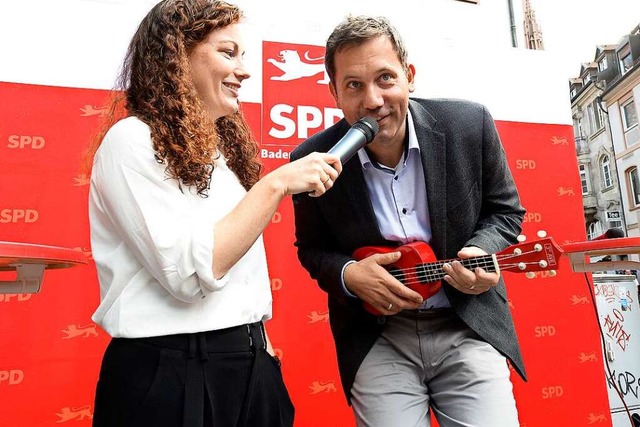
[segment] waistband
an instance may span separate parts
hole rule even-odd
[[[412,318],[431,318],[441,316],[449,316],[455,314],[452,307],[443,307],[441,308],[421,309],[409,310],[407,309],[403,310],[396,315],[397,316]]]
[[[161,336],[140,338],[136,339],[137,341],[156,346],[180,350],[187,352],[189,356],[194,356],[197,350],[200,353],[201,359],[207,359],[206,353],[222,353],[252,351],[258,349],[266,349],[266,343],[263,322],[255,322],[255,323],[240,325],[224,329],[193,333],[177,334]]]

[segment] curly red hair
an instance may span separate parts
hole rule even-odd
[[[239,22],[243,19],[243,12],[237,7],[222,1],[200,0],[164,0],[157,4],[142,21],[131,41],[118,80],[118,89],[113,93],[107,118],[93,140],[89,150],[85,167],[90,170],[95,153],[109,128],[117,121],[128,115],[136,116],[150,127],[156,159],[160,164],[166,164],[167,175],[190,187],[194,187],[201,196],[206,196],[213,167],[213,159],[220,150],[227,159],[228,166],[238,177],[245,189],[251,188],[259,179],[262,168],[258,158],[258,146],[241,111],[215,120],[209,116],[192,83],[189,72],[188,54],[194,46],[203,41],[210,32]]]

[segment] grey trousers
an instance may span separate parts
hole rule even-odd
[[[385,328],[359,368],[352,389],[352,403],[357,425],[361,427],[430,427],[430,408],[441,427],[518,427],[519,423],[510,380],[510,372],[505,358],[464,324],[450,309],[440,309],[422,313],[406,311],[387,318]]]

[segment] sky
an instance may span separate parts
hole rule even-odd
[[[579,76],[581,63],[593,61],[597,45],[617,44],[621,37],[630,32],[636,25],[640,24],[640,0],[530,0],[538,22],[542,30],[545,50],[559,54],[563,61],[562,66],[567,78]],[[522,0],[513,0],[514,7],[521,7]]]

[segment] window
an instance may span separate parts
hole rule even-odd
[[[623,123],[625,131],[636,125],[637,125],[638,121],[636,109],[632,98],[631,100],[622,105],[623,117]]]
[[[610,167],[610,159],[608,155],[604,155],[600,161],[601,176],[603,188],[608,188],[612,186],[611,172]]]
[[[607,69],[608,67],[607,59],[605,55],[598,63],[598,70],[601,72]]]
[[[608,223],[609,224],[609,228],[618,228],[622,229],[622,221],[620,220],[609,220]]]
[[[582,191],[582,195],[587,195],[589,192],[589,181],[587,165],[583,164],[579,164],[579,170],[581,183]]]
[[[592,102],[595,115],[594,120],[594,122],[596,126],[596,130],[599,130],[603,128],[603,124],[604,122],[602,114],[602,110],[599,105],[597,99]]]
[[[630,50],[627,48],[619,54],[620,61],[620,69],[622,74],[625,74],[633,65],[633,61]]]
[[[592,103],[587,106],[587,112],[589,119],[589,133],[590,135],[602,129],[602,125],[603,121],[601,109],[599,107],[596,99]]]
[[[637,112],[633,98],[626,102],[621,105],[621,112],[623,124],[623,129],[625,134],[625,138],[627,146],[632,145],[636,143],[640,140],[640,132],[638,128],[638,121]]]
[[[583,116],[580,120],[579,118],[578,124],[580,131],[580,136],[584,138],[586,134],[586,132],[585,132],[588,128],[588,120],[587,118]]]
[[[588,125],[587,134],[590,135],[595,132],[594,115],[593,107],[590,103],[587,107]]]
[[[585,113],[580,121],[581,134],[585,136],[589,135],[591,134],[591,130],[590,115],[588,111],[589,106],[587,106],[587,110],[586,115]]]
[[[577,116],[573,118],[574,139],[575,138],[577,144],[580,140],[584,139],[584,135],[581,124],[581,119]],[[581,115],[579,112],[580,116],[581,118]]]
[[[628,170],[626,174],[628,183],[629,193],[629,198],[634,206],[634,207],[640,205],[640,177],[638,173],[638,167],[633,167]]]

